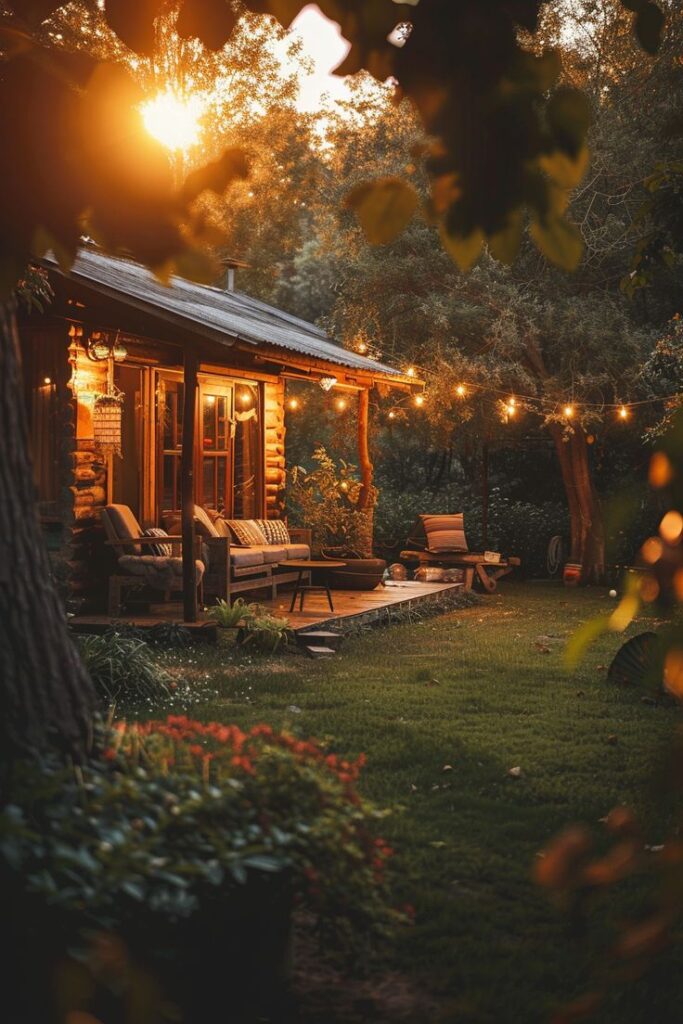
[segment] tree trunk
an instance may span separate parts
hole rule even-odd
[[[66,617],[50,574],[50,565],[38,517],[21,376],[20,350],[14,308],[9,304],[0,304],[0,729],[4,761],[21,752],[38,750],[50,742],[79,757],[90,744],[95,697],[92,685],[68,633]]]
[[[361,485],[355,509],[363,514],[363,521],[359,528],[355,544],[361,557],[371,557],[373,552],[374,515],[373,504],[373,466],[369,451],[369,389],[364,389],[359,393],[358,406],[357,439]]]
[[[590,473],[586,435],[580,426],[576,426],[566,440],[561,425],[553,424],[551,431],[558,455],[564,485],[569,506],[571,547],[569,560],[581,565],[581,583],[599,583],[603,581],[605,570],[605,547],[604,526],[599,502]]]
[[[489,449],[488,440],[484,440],[482,446],[482,480],[481,484],[482,506],[482,542],[485,550],[488,549],[488,529],[489,507]]]

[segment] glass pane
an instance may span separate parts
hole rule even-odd
[[[228,507],[228,497],[227,493],[228,477],[228,457],[220,457],[216,460],[217,464],[217,503],[215,507],[222,512]]]
[[[260,516],[261,473],[262,451],[259,402],[259,392],[256,386],[239,385],[237,395],[235,444],[234,491],[234,517],[239,518],[256,518]]]
[[[203,470],[202,493],[204,505],[213,509],[217,507],[216,503],[215,480],[214,468],[216,460],[211,457],[203,457]]]
[[[163,422],[163,447],[166,451],[174,446],[174,424],[177,396],[174,392],[165,391],[164,402],[162,410]]]
[[[181,382],[176,382],[174,386],[176,393],[176,409],[175,420],[176,428],[174,440],[174,448],[182,448],[183,409],[184,397],[184,384]]]
[[[227,396],[218,396],[216,400],[217,432],[217,448],[223,451],[227,450],[229,443],[228,405]]]
[[[174,456],[166,454],[163,458],[162,506],[162,511],[176,510],[175,489],[174,487],[176,471],[176,464],[180,461]]]
[[[203,423],[203,445],[205,449],[214,450],[216,445],[216,396],[208,394],[204,396]]]

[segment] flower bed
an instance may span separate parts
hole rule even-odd
[[[358,956],[398,918],[388,900],[385,870],[392,851],[374,832],[381,813],[360,798],[356,784],[365,759],[345,760],[316,743],[260,725],[245,733],[235,726],[197,723],[181,715],[140,724],[119,723],[107,737],[102,758],[74,771],[57,764],[27,766],[2,817],[0,842],[6,891],[12,895],[17,945],[48,961],[72,942],[87,947],[87,935],[107,933],[123,941],[128,963],[143,964],[185,1012],[185,1019],[200,1019],[218,987],[230,985],[236,1000],[247,1002],[276,989],[276,976],[281,979],[292,901],[313,910],[326,941]]]

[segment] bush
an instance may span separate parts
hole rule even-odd
[[[78,637],[78,647],[83,661],[99,696],[108,703],[121,703],[131,704],[170,696],[171,677],[160,665],[153,655],[148,644],[138,637],[111,631],[103,635],[84,635]]]
[[[312,457],[318,467],[309,473],[301,466],[292,467],[286,499],[294,521],[312,530],[313,540],[313,553],[317,555],[326,548],[338,549],[349,554],[356,553],[363,557],[371,555],[372,539],[372,510],[377,498],[376,488],[371,489],[369,506],[364,509],[357,508],[362,485],[356,475],[356,467],[341,460],[338,467],[323,447],[317,447]]]
[[[548,502],[538,505],[514,500],[501,496],[499,488],[492,488],[489,497],[487,549],[522,557],[522,572],[531,576],[546,576],[546,557],[548,542],[556,534],[569,535],[568,511],[559,503]],[[458,488],[458,495],[430,492],[394,494],[385,488],[381,493],[375,519],[375,537],[379,548],[385,549],[389,557],[397,557],[398,551],[405,546],[409,532],[420,513],[464,512],[465,517],[465,530],[470,550],[484,551],[484,541],[482,527],[482,502],[465,488]]]
[[[231,893],[255,874],[286,873],[298,898],[317,915],[322,929],[347,949],[364,950],[372,936],[382,935],[395,916],[388,904],[384,867],[392,851],[373,831],[382,814],[360,798],[356,786],[365,756],[349,762],[315,743],[261,724],[244,733],[237,726],[194,722],[183,716],[169,716],[166,720],[135,724],[119,723],[107,736],[103,757],[73,771],[58,763],[26,766],[18,773],[12,800],[0,815],[0,858],[15,881],[18,900],[23,893],[39,897],[63,923],[65,937],[91,928],[141,931],[150,920],[171,922],[187,917],[218,901],[230,901]]]

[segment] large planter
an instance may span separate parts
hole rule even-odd
[[[77,934],[87,921],[66,920],[34,899],[16,899],[8,937],[11,955],[5,957],[5,998],[11,1024],[51,1024],[64,1019],[65,1010],[78,1010],[91,1014],[100,1024],[122,1024],[132,1003],[147,1006],[145,1021],[167,1020],[158,1013],[161,1006],[176,1006],[183,1024],[250,1024],[260,1018],[276,1019],[287,1002],[291,952],[292,888],[288,874],[252,871],[245,884],[203,888],[200,910],[174,922],[142,905],[136,914],[129,903],[124,910],[127,919],[109,929],[92,928],[93,935],[105,934],[112,949],[121,948],[129,965],[108,985],[89,974],[81,961],[70,960],[70,951],[85,943]]]

